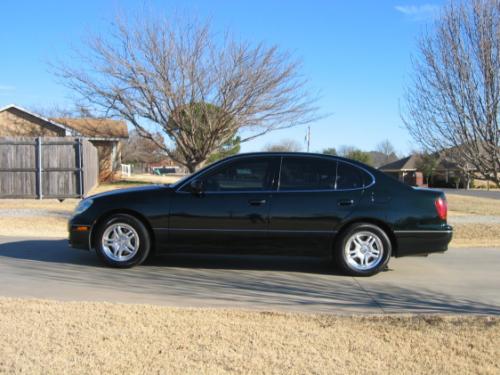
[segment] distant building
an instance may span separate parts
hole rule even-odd
[[[421,156],[417,154],[413,154],[406,157],[384,165],[378,169],[407,184],[412,186],[447,187],[468,187],[473,170],[470,171],[470,175],[465,174],[463,170],[455,163],[442,156],[437,156],[436,166],[430,176],[428,176],[428,184],[420,167],[421,163]]]
[[[409,156],[384,165],[378,168],[382,171],[387,174],[392,176],[400,181],[412,186],[424,186],[423,174],[420,170],[419,172],[417,167],[419,159],[418,155],[414,154]]]

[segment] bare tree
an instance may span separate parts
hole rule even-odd
[[[166,158],[165,152],[157,144],[163,143],[163,137],[159,134],[152,135],[156,138],[154,142],[147,138],[141,137],[136,131],[132,131],[129,135],[129,138],[123,142],[122,155],[122,161],[125,163],[152,163],[161,161]]]
[[[500,91],[500,2],[496,0],[474,0],[457,4],[451,3],[445,7],[432,32],[422,36],[419,45],[419,56],[414,61],[414,78],[406,93],[404,106],[402,113],[403,120],[412,137],[428,152],[443,152],[466,171],[474,168],[481,178],[490,180],[500,186],[500,132],[498,123]]]
[[[394,147],[391,142],[387,139],[386,139],[377,144],[376,151],[386,156],[387,160],[386,163],[390,162],[389,158],[390,159],[396,157],[397,157],[397,153]]]
[[[377,168],[397,160],[398,158],[396,151],[394,147],[390,141],[387,139],[382,141],[377,145],[375,150],[369,152],[371,158],[372,166]]]
[[[33,106],[29,109],[34,113],[41,115],[47,118],[95,118],[96,116],[90,112],[88,108],[83,107],[79,106],[62,106],[55,104],[54,105],[41,107],[42,106]]]
[[[172,158],[192,171],[202,166],[211,154],[218,151],[237,134],[241,136],[241,143],[272,131],[310,122],[317,118],[315,101],[305,88],[307,83],[300,73],[300,64],[289,53],[281,51],[276,46],[254,45],[238,41],[228,36],[221,37],[213,33],[210,24],[195,20],[163,19],[142,14],[134,21],[118,19],[111,33],[106,37],[92,36],[78,55],[85,69],[74,68],[74,63],[56,65],[55,71],[65,84],[77,94],[80,105],[98,110],[104,115],[121,117],[129,121],[142,136],[154,141],[153,133],[160,131],[170,141],[169,145],[159,144]]]
[[[372,165],[372,161],[370,153],[359,149],[355,147],[344,145],[340,147],[337,154],[343,157],[361,162],[370,165]]]
[[[290,139],[284,139],[279,142],[271,144],[267,144],[264,148],[263,151],[272,152],[297,152],[302,150],[302,146],[297,141]]]
[[[333,147],[328,147],[330,148],[326,148],[322,150],[322,154],[336,156],[337,154],[337,150]]]

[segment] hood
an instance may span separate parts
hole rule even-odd
[[[108,191],[89,196],[86,198],[93,198],[91,199],[111,196],[117,196],[121,195],[145,192],[151,192],[161,190],[169,189],[171,187],[168,185],[145,185],[143,186],[125,188]]]

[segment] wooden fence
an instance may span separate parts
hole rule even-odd
[[[81,138],[61,137],[9,137],[0,139],[0,198],[56,198],[60,199],[84,197],[98,182],[98,162],[97,149],[87,140]]]

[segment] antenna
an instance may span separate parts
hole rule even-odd
[[[311,151],[310,150],[310,142],[311,136],[310,129],[310,125],[308,125],[306,137],[307,143],[307,152]]]

